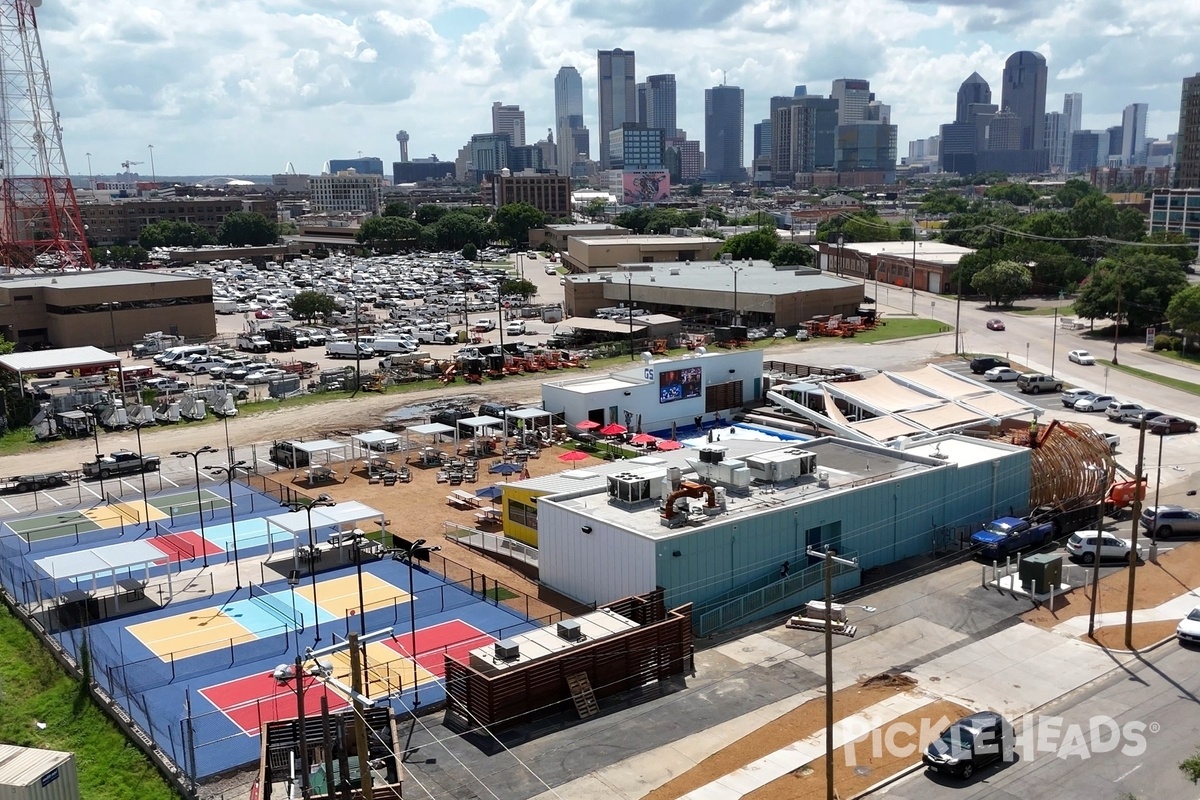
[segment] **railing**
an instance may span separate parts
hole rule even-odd
[[[492,553],[518,561],[536,568],[538,564],[538,549],[499,534],[482,531],[447,521],[443,523],[445,536],[452,541],[462,546],[488,553]],[[461,540],[472,540],[467,543]]]

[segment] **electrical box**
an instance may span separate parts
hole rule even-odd
[[[1034,595],[1048,594],[1052,587],[1060,586],[1062,579],[1062,556],[1055,554],[1033,554],[1021,560],[1018,576],[1021,585]]]

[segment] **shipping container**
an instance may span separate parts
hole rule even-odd
[[[72,753],[21,747],[7,744],[0,744],[0,800],[80,800],[80,795],[75,757]]]

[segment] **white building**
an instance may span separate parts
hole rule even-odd
[[[381,192],[384,178],[377,175],[361,174],[352,169],[334,174],[324,174],[309,179],[308,186],[311,196],[311,205],[314,212],[343,213],[358,212],[377,213],[381,206]]]

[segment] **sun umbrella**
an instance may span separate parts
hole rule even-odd
[[[630,443],[637,445],[642,445],[651,444],[658,441],[656,436],[644,433],[640,433],[635,435],[630,439]]]
[[[590,458],[588,454],[582,451],[576,450],[570,450],[559,456],[559,461],[568,462],[581,461]]]
[[[585,420],[575,425],[577,429],[586,431],[595,429],[601,427],[599,423],[591,420]]]
[[[627,429],[626,427],[616,423],[611,423],[600,429],[599,434],[606,436],[617,436],[626,433]]]
[[[658,442],[657,447],[658,450],[664,451],[681,449],[683,446],[680,442],[673,440],[664,440]]]
[[[479,489],[475,492],[475,496],[479,498],[490,499],[493,503],[502,497],[503,491],[501,487],[496,485],[491,485]]]
[[[489,467],[489,473],[499,474],[507,476],[522,472],[522,465],[506,462],[500,462]]]

